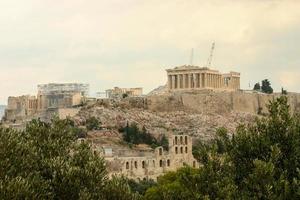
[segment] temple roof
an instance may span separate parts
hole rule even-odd
[[[198,70],[200,69],[201,70],[210,70],[209,68],[205,67],[201,67],[193,65],[181,65],[183,66],[178,66],[172,69],[169,69],[166,71],[171,70],[196,70],[194,69]]]

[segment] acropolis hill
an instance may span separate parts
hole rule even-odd
[[[217,128],[224,127],[232,134],[240,123],[247,123],[253,121],[256,117],[267,113],[266,103],[282,95],[278,93],[272,94],[266,94],[254,91],[245,91],[240,89],[240,74],[236,72],[223,74],[216,70],[194,66],[182,66],[167,70],[168,83],[154,90],[147,95],[142,96],[142,88],[117,88],[106,90],[107,98],[91,98],[86,95],[89,87],[85,84],[72,83],[39,85],[37,96],[8,97],[8,106],[3,119],[4,125],[22,129],[27,121],[33,118],[39,118],[48,122],[55,113],[61,118],[71,117],[78,127],[85,127],[87,120],[93,117],[101,122],[101,130],[88,131],[85,140],[89,141],[95,152],[103,156],[107,162],[110,174],[122,174],[131,178],[154,179],[168,171],[173,171],[186,164],[196,167],[199,165],[192,155],[192,146],[194,141],[199,140],[207,141],[213,138]],[[163,135],[167,136],[169,141],[169,151],[163,151],[161,147],[156,147],[155,151],[146,145],[138,145],[131,148],[125,144],[119,130],[129,124],[135,123],[139,128],[144,127],[152,135],[157,138]],[[292,112],[300,111],[300,94],[288,93],[287,95]]]

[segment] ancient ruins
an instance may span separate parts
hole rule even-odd
[[[126,95],[130,97],[142,96],[143,92],[143,88],[124,88],[114,87],[113,89],[109,89],[105,91],[107,99],[108,98],[120,98],[124,95]]]
[[[191,90],[207,89],[220,90],[234,91],[240,89],[240,73],[236,72],[230,72],[226,74],[223,74],[216,70],[213,70],[206,67],[202,67],[187,65],[183,65],[185,66],[176,67],[173,69],[167,69],[168,83],[168,88],[170,91]]]
[[[114,175],[124,175],[129,178],[136,179],[151,179],[156,180],[158,176],[159,176],[169,171],[173,171],[186,165],[193,167],[197,167],[200,165],[193,156],[192,151],[192,138],[187,135],[176,135],[170,134],[169,139],[169,146],[167,152],[161,147],[155,148],[154,152],[148,153],[148,154],[141,152],[136,155],[124,155],[124,152],[115,152],[114,150],[107,147],[102,149],[102,154],[107,163],[108,170],[111,176]]]
[[[15,123],[24,120],[28,120],[39,117],[39,118],[44,119],[51,118],[52,114],[57,114],[66,115],[65,112],[73,112],[72,108],[76,106],[81,104],[88,93],[89,89],[89,84],[71,83],[50,83],[46,84],[38,85],[38,91],[37,96],[26,95],[15,97],[9,97],[7,107],[4,115],[3,120],[7,122],[11,122]]]

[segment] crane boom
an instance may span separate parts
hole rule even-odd
[[[213,54],[215,46],[215,42],[213,42],[212,45],[209,58],[208,58],[206,67],[210,67],[212,62]]]

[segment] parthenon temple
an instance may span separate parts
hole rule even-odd
[[[187,65],[183,65],[185,66],[176,67],[172,69],[167,69],[168,81],[168,89],[172,91],[187,90],[207,89],[220,90],[225,90],[232,91],[240,89],[240,73],[236,72],[231,72],[223,74],[217,70],[213,70],[206,67],[202,67]]]

